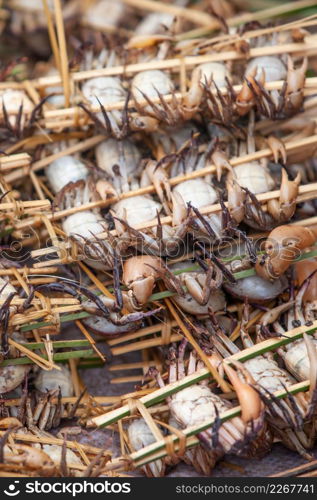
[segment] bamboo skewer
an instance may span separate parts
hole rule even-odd
[[[245,361],[264,353],[285,345],[302,337],[303,333],[312,334],[317,330],[317,321],[313,321],[311,326],[301,326],[286,332],[283,336],[276,339],[269,339],[262,342],[226,358],[226,362],[230,363],[230,360]],[[149,395],[141,398],[141,402],[146,406],[151,406],[161,401],[172,394],[179,391],[192,384],[197,383],[209,377],[211,372],[205,368],[198,371],[193,375],[187,376],[177,382],[160,389]],[[104,415],[92,419],[92,423],[98,426],[103,427],[108,425],[130,414],[130,409],[128,405],[127,405]]]
[[[246,57],[235,50],[221,52],[206,55],[190,56],[170,59],[150,61],[143,63],[138,63],[116,66],[105,68],[81,71],[72,73],[72,79],[74,83],[81,82],[93,78],[103,76],[109,76],[132,75],[145,70],[150,70],[154,69],[179,71],[181,65],[185,65],[186,68],[193,68],[194,66],[208,62],[230,61],[242,59]],[[307,35],[305,43],[290,43],[271,46],[251,48],[249,55],[250,58],[288,53],[290,54],[294,53],[303,54],[309,56],[316,54],[316,35]],[[44,88],[50,86],[60,85],[62,81],[60,75],[44,77],[32,81],[35,88]],[[0,90],[8,85],[0,82]]]

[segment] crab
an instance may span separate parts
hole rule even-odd
[[[286,399],[280,400],[274,397],[274,393],[280,390],[287,390],[287,387],[295,383],[295,379],[288,372],[280,367],[274,358],[274,354],[269,352],[241,363],[232,359],[232,364],[238,369],[241,380],[246,381],[250,375],[254,378],[253,386],[258,392],[266,407],[266,417],[273,431],[286,446],[297,451],[306,459],[312,459],[308,451],[313,445],[316,431],[310,429],[314,402],[314,393],[315,381],[309,394],[303,394],[293,395],[289,393]],[[240,352],[236,345],[227,337],[222,332],[214,317],[215,337],[215,344],[223,357]],[[254,344],[248,332],[249,310],[248,304],[245,302],[240,335],[244,348],[251,348]],[[260,324],[266,323],[268,317],[275,317],[274,312],[270,311],[260,319]],[[257,336],[256,342],[261,341],[261,336]],[[258,335],[262,327],[259,324]],[[317,359],[317,353],[315,353],[315,363]]]
[[[197,436],[203,446],[208,452],[209,465],[212,469],[216,462],[227,453],[233,453],[244,456],[256,456],[267,452],[271,444],[271,437],[265,428],[263,406],[257,393],[248,383],[242,382],[237,373],[227,365],[223,366],[237,394],[241,407],[242,413],[241,417],[235,417],[230,421],[222,423],[219,420],[219,414],[230,408],[231,404],[219,395],[211,391],[206,383],[195,384],[180,391],[171,396],[167,400],[171,415],[178,423],[181,429],[189,428],[198,425],[211,418],[215,419],[212,427],[202,432]],[[183,341],[180,346],[176,363],[173,359],[176,355],[172,355],[172,360],[169,371],[169,382],[173,383],[185,376],[184,355],[186,341]],[[195,353],[191,352],[188,367],[188,374],[193,374],[203,363],[196,359]],[[151,373],[155,376],[160,387],[164,387],[164,382],[158,371],[152,369]]]

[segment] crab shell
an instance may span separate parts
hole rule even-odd
[[[263,387],[274,393],[285,388],[285,387],[294,383],[294,379],[284,370],[280,368],[274,360],[260,356],[255,357],[255,358],[248,360],[243,363],[256,382],[257,382]],[[241,379],[243,379],[242,375],[239,375]]]
[[[23,106],[23,110],[21,120],[21,128],[25,125],[26,120],[31,114],[34,108],[34,105],[25,92],[21,90],[8,89],[0,92],[0,100],[1,104],[0,109],[0,115],[3,119],[3,106],[5,107],[8,117],[10,124],[14,127],[21,105]]]
[[[83,163],[78,159],[71,155],[67,155],[53,161],[46,169],[45,171],[47,178],[54,193],[57,193],[69,183],[71,182],[75,182],[82,179],[86,179],[88,174],[88,170],[84,163]]]
[[[0,394],[6,393],[12,391],[21,385],[25,378],[25,377],[30,370],[31,365],[10,365],[6,366],[0,367]],[[17,332],[12,333],[12,339],[18,342],[26,342],[23,336]],[[16,349],[10,345],[9,349],[9,353],[10,357],[16,357]],[[3,298],[3,294],[1,294],[1,298]]]
[[[265,77],[265,82],[270,82],[280,80],[285,80],[287,76],[287,69],[286,67],[279,57],[273,56],[261,56],[255,58],[251,60],[247,66],[246,71],[246,77],[257,67],[257,71],[255,77],[258,81],[260,78],[263,70]]]
[[[83,17],[84,23],[94,29],[100,30],[104,30],[114,28],[118,26],[125,13],[125,5],[121,2],[117,0],[98,0],[100,1],[91,5],[91,2],[87,3],[88,7]]]
[[[116,338],[123,334],[130,332],[136,331],[140,327],[140,323],[136,322],[131,322],[124,325],[116,325],[109,321],[105,318],[100,316],[93,315],[83,319],[82,321],[86,327],[95,334],[110,339]]]
[[[296,341],[286,347],[287,349],[286,353],[284,357],[284,361],[287,369],[296,379],[302,381],[310,379],[310,359],[308,355],[307,348],[304,340],[300,340]],[[317,351],[317,340],[312,337],[312,341],[314,344]]]
[[[192,76],[192,80],[196,80],[199,72],[200,76],[199,82],[203,85],[212,81],[214,81],[218,88],[224,87],[228,84],[226,79],[231,80],[230,74],[225,64],[214,62],[208,62],[210,63],[205,63],[198,66],[193,70]]]
[[[146,196],[136,196],[132,198],[128,198],[121,200],[114,205],[113,208],[116,216],[126,221],[129,225],[133,227],[141,223],[150,221],[156,218],[158,212],[160,212],[162,208],[162,205],[151,198]]]
[[[134,451],[137,451],[149,445],[154,443],[156,440],[153,434],[144,419],[136,419],[129,425],[128,429],[128,435],[131,446]],[[157,460],[151,462],[144,467],[146,474],[151,477],[163,477],[165,470],[165,463],[161,460]]]
[[[150,99],[157,98],[159,93],[163,95],[169,94],[174,91],[174,85],[172,81],[168,75],[162,71],[158,70],[148,70],[139,73],[133,78],[131,86],[132,93],[136,101],[143,101],[144,99],[143,93]]]
[[[259,276],[255,275],[240,279],[234,284],[228,284],[224,283],[224,288],[229,294],[242,300],[246,298],[252,302],[260,303],[275,299],[277,297],[284,291],[287,286],[287,280],[285,276],[282,276],[273,282],[267,280]]]
[[[294,265],[299,284],[300,287],[308,277],[310,275],[317,270],[317,259],[305,259],[305,260],[293,263]],[[314,302],[317,298],[317,274],[314,274],[303,297],[304,302]]]
[[[129,191],[129,183],[124,181],[126,177],[129,181],[135,174],[141,160],[141,155],[137,147],[131,141],[127,140],[118,141],[114,139],[109,138],[98,145],[95,150],[96,161],[98,166],[101,170],[105,171],[111,180],[118,177],[121,181],[122,187],[122,191]],[[115,173],[115,168],[118,168],[118,173]],[[114,187],[117,188],[117,187],[114,181]],[[135,182],[137,188],[137,181],[136,183]]]
[[[81,89],[84,96],[91,105],[94,106],[99,107],[98,98],[103,106],[121,101],[124,100],[126,96],[126,93],[123,88],[119,79],[115,77],[97,77],[88,80],[83,84]]]
[[[179,193],[182,197],[184,202],[187,203],[191,202],[191,204],[197,208],[203,207],[214,203],[217,199],[217,194],[211,184],[202,179],[198,178],[182,182],[177,185],[172,191]]]
[[[236,180],[240,186],[248,189],[251,193],[257,194],[269,191],[273,189],[275,185],[274,181],[269,172],[268,168],[264,167],[260,163],[255,161],[255,162],[244,163],[234,167],[234,172],[236,176]],[[228,176],[228,181],[230,181],[233,177],[229,171]]]
[[[56,445],[43,444],[42,447],[43,452],[47,454],[49,456],[56,466],[59,466],[61,462],[62,448],[62,446]],[[66,448],[66,463],[69,464],[79,465],[83,465],[83,464],[82,460],[71,450],[72,449]]]
[[[73,396],[74,390],[73,386],[70,372],[65,366],[61,365],[61,370],[53,369],[49,371],[45,370],[40,370],[35,379],[34,384],[37,390],[44,392],[60,388],[62,397],[69,397]]]
[[[95,235],[104,231],[105,226],[102,223],[103,221],[100,216],[90,211],[84,211],[72,214],[65,219],[62,224],[64,232],[69,236],[74,235],[72,236],[91,239]]]
[[[160,276],[159,270],[163,271],[163,264],[160,258],[147,255],[138,256],[132,257],[125,261],[123,265],[123,270],[122,281],[133,293],[138,303],[141,305],[145,304],[148,300],[152,292],[156,279]]]
[[[166,34],[166,28],[169,28],[172,24],[174,20],[174,15],[167,13],[152,12],[143,18],[141,22],[137,26],[135,30],[135,35],[147,35]]]

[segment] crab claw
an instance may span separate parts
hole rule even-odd
[[[243,219],[245,214],[245,203],[247,194],[235,180],[231,179],[227,181],[228,203],[228,209],[231,216],[238,225]]]
[[[187,215],[187,208],[186,203],[185,203],[181,194],[176,191],[175,191],[171,194],[172,204],[172,223],[173,227],[176,227],[183,223],[186,219]]]
[[[123,268],[123,274],[122,278],[123,282],[132,292],[137,304],[142,305],[147,303],[152,293],[155,281],[159,276],[160,274],[158,270],[162,265],[161,258],[147,255],[141,255],[139,256],[132,257],[125,261]]]
[[[252,109],[255,104],[256,100],[256,95],[258,91],[258,86],[257,81],[255,77],[257,73],[257,67],[254,67],[250,72],[245,78],[240,91],[237,96],[236,101],[237,111],[240,116],[244,116]],[[265,75],[263,70],[262,70],[259,81],[263,86],[265,82]]]
[[[155,118],[151,116],[145,116],[141,115],[143,116],[138,116],[130,117],[129,122],[130,129],[134,132],[138,132],[144,130],[149,133],[156,132],[158,128],[159,124],[158,120]]]
[[[259,394],[248,384],[255,382],[247,370],[243,367],[244,374],[247,373],[246,379],[248,383],[243,382],[242,382],[237,373],[228,363],[224,363],[223,367],[233,386],[237,394],[238,399],[241,407],[241,416],[242,420],[246,423],[253,421],[259,418],[262,412],[262,405],[261,400]],[[240,364],[237,365],[237,362],[233,362],[240,370]]]
[[[229,171],[234,175],[234,171],[232,166],[228,160],[227,155],[223,152],[218,149],[212,153],[211,158],[216,167],[217,176],[217,180],[220,181],[223,169],[227,169]]]
[[[281,159],[283,164],[285,164],[287,160],[287,155],[285,146],[282,140],[281,140],[274,136],[269,136],[267,139],[267,143],[273,154],[274,162],[278,163],[280,157]]]
[[[131,49],[143,49],[147,48],[152,47],[166,41],[174,41],[173,37],[167,35],[161,34],[157,34],[155,35],[138,35],[131,37],[126,45],[126,48],[130,50]]]
[[[102,179],[99,179],[96,183],[96,184],[95,188],[102,200],[106,200],[109,198],[118,197],[118,193],[117,192],[110,182],[108,182]]]
[[[159,165],[154,161],[149,161],[146,166],[144,172],[144,176],[149,178],[153,184],[155,188],[157,194],[160,200],[169,213],[170,211],[165,201],[171,201],[171,190],[167,174],[163,167]]]
[[[292,109],[298,110],[301,106],[303,101],[303,94],[302,92],[305,82],[308,63],[307,57],[305,57],[300,67],[296,69],[294,67],[294,63],[291,57],[288,55],[288,69],[287,78],[286,95],[288,99],[290,105]]]
[[[191,83],[190,88],[186,94],[183,99],[183,109],[184,119],[189,120],[197,110],[199,106],[203,96],[203,91],[204,93],[203,87],[200,83],[201,77],[201,70],[193,72],[193,75]]]
[[[305,333],[303,333],[303,339],[305,343],[309,360],[310,367],[309,374],[310,386],[309,393],[311,397],[316,389],[317,379],[317,352],[315,344],[310,336]]]
[[[317,238],[317,229],[292,225],[282,225],[272,230],[265,243],[265,250],[266,254],[264,258],[260,257],[257,262],[255,268],[257,274],[266,279],[275,279],[284,273],[300,253],[303,250],[313,245]]]
[[[298,189],[301,179],[300,173],[298,173],[294,181],[289,180],[286,170],[282,168],[282,175],[279,200],[275,199],[269,200],[267,205],[268,211],[276,221],[286,221],[290,219],[293,215],[296,207],[296,200],[298,193]]]

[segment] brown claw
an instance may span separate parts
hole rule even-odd
[[[255,77],[257,73],[257,67],[254,67],[247,76],[246,76],[241,89],[236,99],[236,103],[237,111],[240,116],[244,116],[252,109],[256,102],[256,94],[260,93],[259,88],[257,81]],[[259,81],[263,86],[265,82],[265,77],[263,69]]]
[[[287,160],[287,155],[285,146],[282,140],[281,140],[274,136],[268,136],[267,141],[268,145],[272,152],[275,163],[278,163],[279,158],[281,158],[283,164],[285,164]]]
[[[228,160],[226,153],[223,152],[218,149],[212,153],[211,158],[216,167],[217,176],[217,180],[220,181],[223,169],[227,169],[233,175],[234,175],[234,171],[232,166]]]
[[[230,214],[236,223],[240,223],[244,219],[245,213],[245,209],[246,193],[237,182],[232,179],[227,182],[228,202],[228,209]]]
[[[224,363],[224,369],[232,384],[237,394],[238,399],[241,406],[241,418],[245,423],[256,420],[261,415],[262,411],[262,405],[260,397],[258,393],[247,383],[241,381],[237,373],[228,363]],[[250,374],[247,376],[252,378]],[[246,370],[244,367],[244,371]]]
[[[288,98],[293,109],[299,109],[302,104],[303,98],[302,90],[305,84],[306,74],[308,63],[307,57],[305,57],[302,64],[299,68],[295,69],[294,67],[294,63],[291,57],[289,55],[288,60],[288,70],[287,79],[286,94]]]
[[[317,238],[317,229],[292,225],[282,225],[272,230],[265,243],[265,250],[266,254],[264,258],[259,258],[255,267],[257,274],[266,279],[275,279],[283,274],[297,257],[301,254],[301,251],[313,245]]]
[[[288,220],[293,216],[296,206],[296,199],[298,194],[298,190],[301,179],[300,173],[298,173],[294,181],[289,180],[286,170],[282,168],[282,177],[280,191],[280,195],[279,200],[275,199],[269,200],[268,205],[268,211],[272,216],[276,220],[280,221],[284,221]]]
[[[317,381],[317,352],[315,344],[310,336],[305,333],[303,333],[303,339],[305,343],[310,364],[310,372],[309,374],[310,386],[309,393],[311,397],[314,392],[316,387]]]

